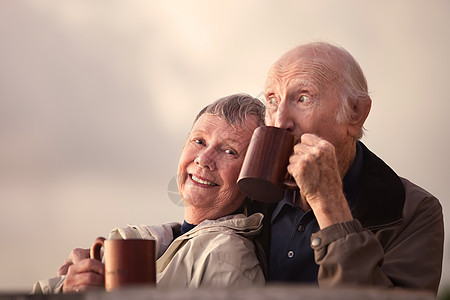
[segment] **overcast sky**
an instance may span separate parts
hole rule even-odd
[[[446,210],[450,208],[448,182],[450,176],[448,102],[450,37],[450,2],[445,0],[417,1],[257,1],[105,1],[72,0],[34,1],[6,0],[0,2],[0,124],[0,233],[3,239],[0,260],[0,291],[28,291],[35,280],[52,277],[72,248],[90,246],[97,236],[106,236],[113,227],[129,224],[150,224],[183,220],[183,209],[168,197],[169,184],[175,174],[181,147],[197,112],[205,105],[220,97],[239,92],[260,96],[268,67],[283,53],[300,43],[323,40],[341,45],[354,55],[365,72],[373,101],[373,108],[366,123],[367,133],[363,141],[401,175],[408,178],[437,196]],[[450,285],[450,272],[445,270],[443,281]],[[446,255],[444,269],[450,270],[449,259]]]

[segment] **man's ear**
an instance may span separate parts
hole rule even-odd
[[[368,95],[367,98],[359,99],[352,104],[352,115],[347,127],[348,134],[353,137],[356,137],[360,131],[370,111],[372,100]]]

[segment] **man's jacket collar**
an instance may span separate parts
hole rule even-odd
[[[374,229],[402,221],[404,201],[405,201],[405,191],[400,178],[390,167],[367,148],[364,144],[360,142],[363,152],[364,158],[355,208],[353,211],[353,216],[360,221],[365,228]]]

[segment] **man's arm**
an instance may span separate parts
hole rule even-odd
[[[362,227],[360,223],[355,220],[334,225],[318,232],[312,236],[311,241],[315,254],[316,263],[320,265],[318,278],[320,286],[351,285],[373,285],[383,287],[392,287],[392,286],[430,290],[436,293],[438,289],[442,270],[443,244],[444,235],[442,209],[437,199],[433,197],[426,197],[417,203],[416,199],[407,199],[404,210],[405,218],[401,224],[380,229],[375,233]]]
[[[372,231],[363,229],[359,221],[354,220],[342,191],[341,178],[338,171],[336,155],[331,144],[311,134],[304,134],[300,144],[295,146],[288,170],[297,182],[302,194],[300,201],[297,205],[303,208],[308,205],[313,211],[321,230],[312,236],[311,244],[315,252],[316,261],[319,265],[319,284],[324,285],[348,284],[407,287],[433,290],[437,292],[441,273],[443,250],[443,224],[442,209],[437,199],[415,186],[409,192],[405,201],[404,221],[398,226],[389,226],[374,233]],[[404,181],[404,185],[413,185]]]
[[[314,213],[320,227],[322,229],[337,223],[348,221],[354,219],[342,190],[342,179],[339,168],[334,146],[330,143],[312,134],[303,134],[301,137],[301,142],[294,147],[294,152],[289,161],[288,171],[295,180],[301,192],[301,196],[295,204],[300,207],[306,212],[310,207]]]

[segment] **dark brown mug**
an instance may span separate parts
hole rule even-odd
[[[298,139],[287,130],[282,128],[267,126],[262,126],[255,129],[248,148],[238,180],[238,187],[242,193],[255,200],[263,202],[277,202],[282,200],[286,189],[293,189],[297,188],[296,184],[290,177],[287,171],[287,167],[289,163],[289,158],[293,152],[293,148]]]
[[[107,240],[102,237],[98,237],[91,248],[90,255],[92,259],[102,260],[101,255],[102,246],[104,250],[105,278],[105,288],[107,292],[122,287],[136,285],[154,285],[156,281],[155,256],[155,240],[132,239],[120,240]]]

